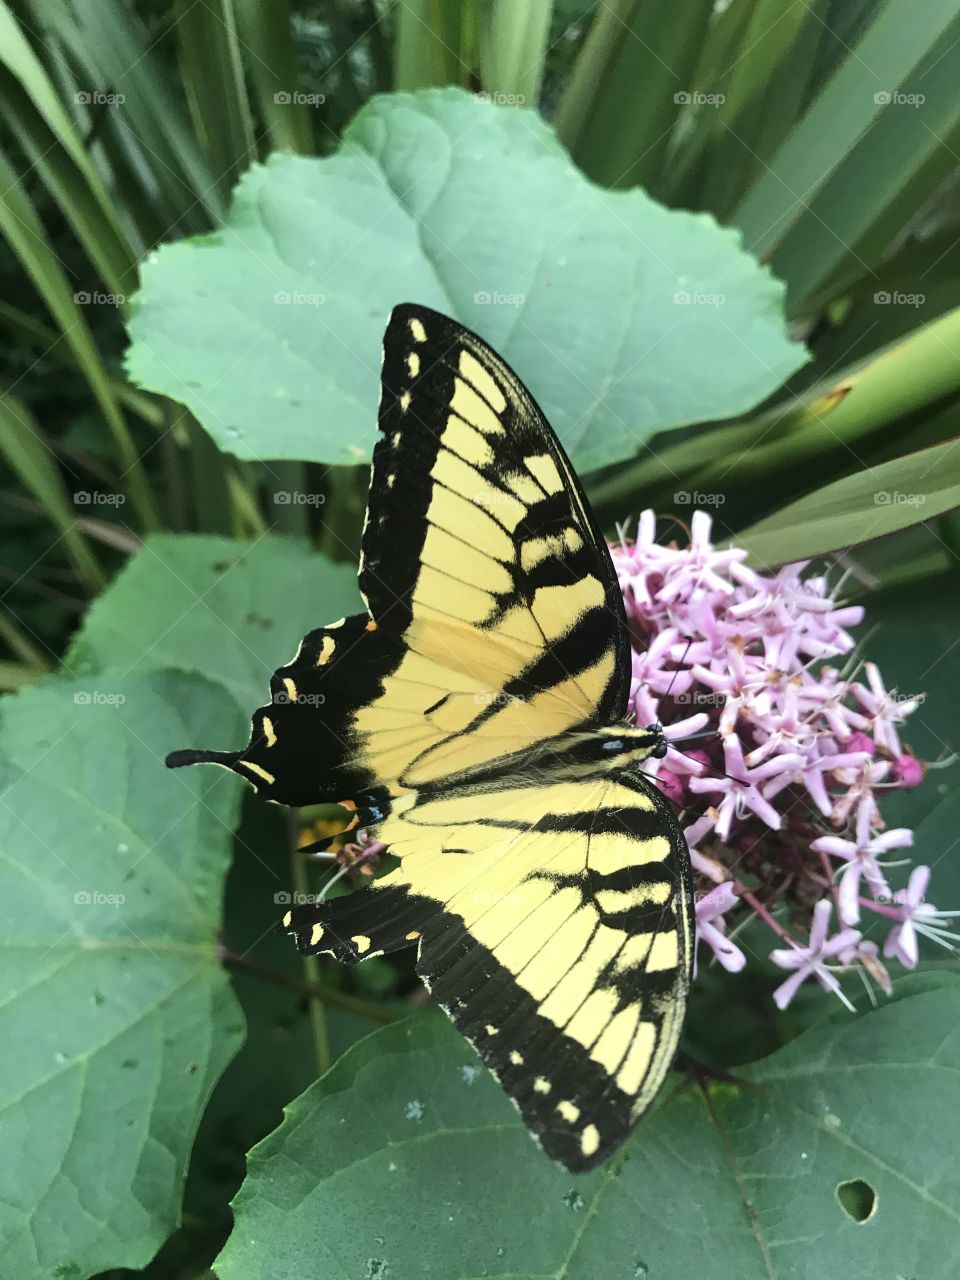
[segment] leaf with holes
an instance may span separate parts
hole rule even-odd
[[[227,689],[247,716],[263,699],[271,673],[292,656],[304,634],[318,625],[363,608],[353,565],[334,565],[296,539],[269,536],[253,541],[203,536],[163,535],[150,537],[110,589],[92,607],[67,661],[74,672],[177,670],[200,674]],[[225,726],[216,726],[214,740],[228,741]]]
[[[0,1033],[5,1049],[0,1067],[0,1250],[4,1274],[26,1280],[88,1276],[108,1268],[144,1266],[178,1222],[182,1186],[193,1136],[211,1089],[243,1038],[242,1018],[216,955],[221,893],[241,786],[226,775],[180,777],[163,769],[163,754],[184,741],[202,740],[215,730],[240,732],[240,716],[223,692],[199,680],[155,676],[120,680],[51,681],[4,703],[0,746],[1,800],[0,929],[4,942],[0,1003]]]
[[[535,112],[495,107],[461,91],[448,89],[378,97],[359,114],[333,157],[309,159],[280,154],[247,172],[237,191],[230,219],[215,235],[162,248],[144,263],[141,290],[133,303],[128,371],[135,383],[187,404],[221,448],[244,458],[300,458],[332,463],[368,458],[374,442],[381,338],[388,313],[397,302],[415,301],[449,313],[491,342],[531,387],[581,471],[633,456],[656,430],[743,413],[771,393],[806,357],[784,334],[782,286],[741,249],[738,235],[702,215],[666,209],[639,189],[611,192],[588,183]]]
[[[905,1276],[947,1280],[960,1270],[960,1176],[954,1156],[960,1121],[960,979],[922,974],[905,983],[903,996],[855,1018],[843,1012],[819,1024],[776,1054],[742,1071],[742,1079],[701,1089],[675,1078],[656,1111],[642,1123],[620,1158],[590,1175],[573,1178],[537,1151],[509,1103],[466,1043],[438,1016],[427,1016],[379,1031],[359,1044],[288,1110],[283,1126],[250,1153],[247,1182],[235,1202],[236,1227],[215,1268],[221,1280],[293,1280],[320,1271],[360,1277],[433,1277],[446,1280],[501,1276],[577,1280],[617,1277],[804,1280],[811,1276]]]

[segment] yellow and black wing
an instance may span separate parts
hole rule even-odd
[[[346,800],[401,860],[400,869],[350,898],[296,909],[284,922],[303,949],[351,960],[417,942],[418,972],[500,1078],[547,1151],[572,1169],[590,1168],[613,1150],[648,1103],[673,1057],[682,1021],[691,962],[689,871],[683,836],[660,793],[635,772],[586,765],[561,776],[549,763],[569,759],[563,746],[624,720],[632,670],[627,624],[611,558],[569,463],[539,408],[506,364],[477,336],[427,308],[404,304],[393,311],[385,335],[381,406],[358,579],[369,611],[313,631],[271,681],[271,702],[254,713],[250,743],[240,751],[177,751],[168,763],[219,762],[246,777],[267,798],[294,805]]]
[[[631,669],[626,618],[612,562],[573,471],[540,410],[511,370],[483,341],[448,318],[425,308],[406,304],[393,310],[385,336],[378,442],[375,449],[358,581],[369,611],[319,629],[306,636],[296,657],[271,680],[271,703],[254,713],[250,743],[240,752],[177,752],[171,763],[215,762],[236,770],[268,798],[294,806],[352,798],[365,814],[374,795],[382,801],[438,779],[523,757],[530,744],[587,724],[618,722],[626,711]]]
[[[468,787],[443,789],[430,798],[402,802],[377,831],[400,859],[400,867],[347,898],[293,909],[283,921],[305,953],[328,953],[348,963],[417,943],[417,972],[504,1086],[546,1152],[573,1171],[585,1171],[609,1157],[654,1097],[672,1061],[682,1026],[693,949],[687,852],[676,818],[659,792],[633,771],[606,777],[558,782],[505,780],[478,792]]]

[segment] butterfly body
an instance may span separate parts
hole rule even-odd
[[[416,945],[419,975],[502,1083],[545,1150],[572,1170],[590,1169],[616,1149],[655,1095],[673,1058],[684,1014],[693,947],[689,860],[683,836],[669,805],[642,768],[667,750],[660,726],[637,727],[626,720],[631,665],[628,629],[614,569],[575,475],[542,414],[510,368],[475,335],[427,308],[405,305],[393,311],[385,339],[380,422],[358,577],[368,611],[324,626],[306,636],[295,658],[271,678],[271,702],[254,712],[250,743],[241,751],[176,752],[167,763],[215,762],[236,770],[269,799],[296,805],[349,799],[358,825],[388,844],[400,865],[352,896],[296,907],[282,921],[301,949],[349,962]]]

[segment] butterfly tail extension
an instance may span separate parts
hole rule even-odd
[[[349,798],[365,824],[381,820],[387,809],[387,794],[367,770],[353,763],[357,755],[356,708],[376,696],[386,675],[400,657],[395,643],[365,614],[358,614],[312,632],[305,637],[294,660],[276,670],[270,682],[271,701],[253,712],[249,744],[237,751],[183,749],[169,753],[165,762],[171,769],[206,762],[229,768],[254,786],[264,798],[288,805],[340,803]]]
[[[339,961],[352,964],[364,959],[417,945],[437,915],[437,904],[411,894],[405,886],[385,883],[390,877],[384,879],[348,896],[327,901],[293,907],[283,918],[280,928],[294,937],[298,948],[304,954],[329,954]]]

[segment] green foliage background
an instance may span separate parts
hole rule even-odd
[[[25,1280],[209,1276],[455,1278],[885,1275],[936,1279],[957,1274],[957,978],[953,959],[929,958],[877,1009],[854,990],[855,1018],[812,989],[781,1015],[768,998],[776,978],[758,962],[736,977],[705,967],[696,990],[687,1047],[730,1079],[675,1077],[654,1114],[606,1170],[574,1179],[545,1162],[467,1046],[424,1003],[408,959],[307,967],[272,930],[287,894],[313,887],[285,816],[244,796],[236,778],[165,772],[163,754],[190,743],[235,745],[272,672],[311,627],[359,607],[354,570],[374,428],[380,335],[390,306],[411,299],[449,312],[493,342],[536,393],[571,453],[606,529],[652,505],[664,537],[683,537],[691,511],[706,500],[717,538],[736,538],[759,568],[839,552],[848,594],[868,606],[861,654],[878,660],[890,686],[928,694],[909,731],[920,758],[945,759],[957,744],[960,334],[956,159],[960,144],[960,4],[955,0],[730,1],[412,0],[301,4],[0,0],[0,389],[0,449],[7,465],[0,516],[0,774],[0,1020],[0,1275]],[[960,905],[956,789],[947,770],[889,802],[890,824],[912,825],[942,906]]]

